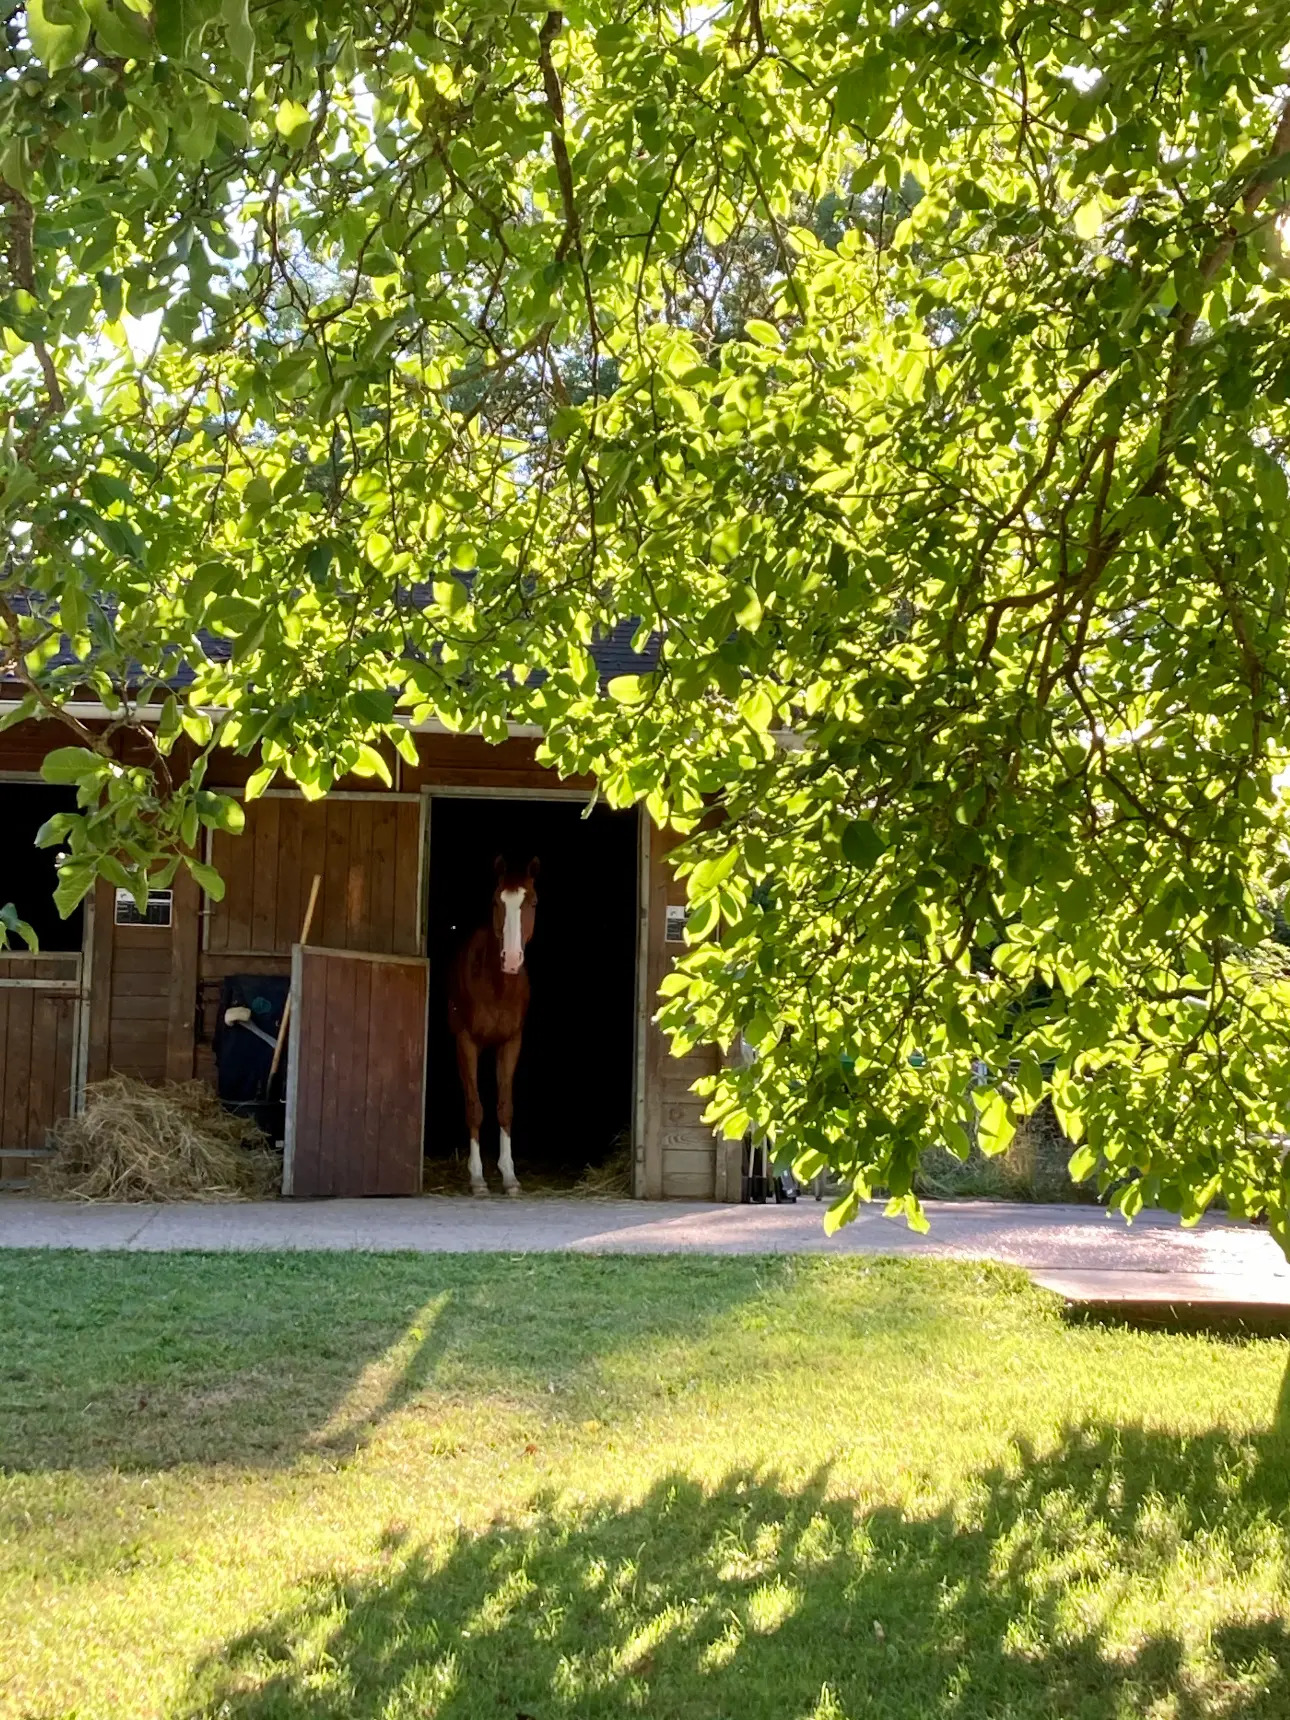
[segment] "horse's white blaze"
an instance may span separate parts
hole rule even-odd
[[[505,913],[502,946],[502,959],[504,971],[511,974],[517,973],[522,965],[524,953],[521,936],[521,912],[526,892],[522,889],[501,891],[501,898]]]

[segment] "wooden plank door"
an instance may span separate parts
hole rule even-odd
[[[293,949],[283,1194],[305,1197],[412,1195],[421,1191],[425,1110],[428,986],[427,959],[295,945]]]
[[[75,1106],[76,1038],[80,997],[80,955],[58,953],[45,958],[0,954],[0,1187],[24,1187],[36,1160],[47,1156],[46,1131]]]

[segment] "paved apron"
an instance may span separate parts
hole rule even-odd
[[[146,1251],[235,1250],[658,1253],[744,1254],[784,1252],[903,1255],[995,1260],[1023,1267],[1040,1283],[1077,1301],[1290,1308],[1290,1265],[1265,1230],[1213,1219],[1186,1231],[1169,1214],[1141,1214],[1132,1226],[1098,1208],[978,1201],[925,1203],[932,1230],[920,1237],[873,1206],[831,1239],[823,1233],[823,1207],[808,1198],[795,1205],[734,1206],[541,1197],[477,1200],[453,1196],[313,1202],[199,1203],[121,1205],[51,1202],[19,1194],[0,1196],[0,1247]]]

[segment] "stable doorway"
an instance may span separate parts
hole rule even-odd
[[[447,1025],[448,978],[456,949],[490,916],[497,856],[520,868],[539,860],[537,923],[525,957],[533,990],[514,1087],[514,1150],[517,1174],[523,1187],[569,1187],[589,1170],[615,1163],[631,1168],[637,1030],[638,814],[594,806],[589,813],[583,795],[539,798],[492,794],[434,793],[430,803],[427,926],[430,984],[426,1126],[427,1186],[451,1185],[464,1174],[468,1137],[454,1044]],[[496,1187],[498,1138],[493,1057],[482,1058],[480,1087],[485,1116],[481,1139],[486,1174]]]

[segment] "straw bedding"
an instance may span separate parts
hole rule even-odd
[[[163,1202],[181,1200],[261,1198],[279,1191],[282,1164],[265,1137],[249,1120],[228,1114],[210,1088],[198,1081],[151,1086],[127,1077],[115,1076],[87,1087],[84,1113],[62,1120],[50,1134],[55,1156],[42,1162],[32,1180],[37,1192],[54,1197],[88,1200]]]
[[[629,1137],[619,1139],[600,1166],[587,1166],[571,1191],[575,1195],[597,1197],[629,1197],[632,1192],[632,1154],[630,1141]]]

